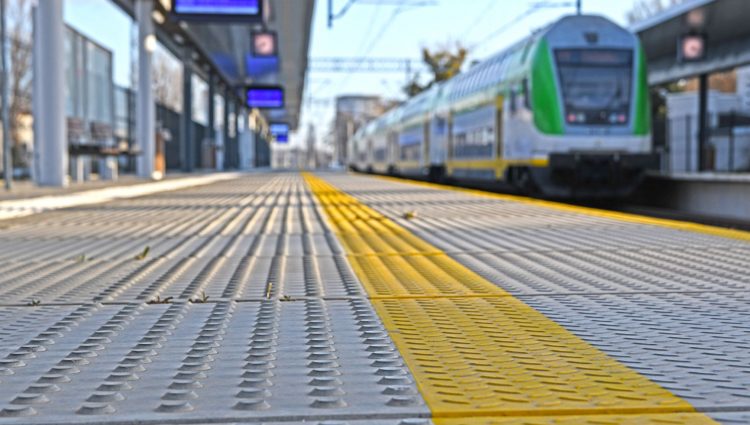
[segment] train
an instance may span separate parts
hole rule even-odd
[[[350,170],[425,179],[436,182],[482,184],[531,195],[554,198],[621,198],[629,196],[639,185],[647,171],[658,166],[658,157],[652,152],[650,99],[644,51],[636,35],[604,17],[591,15],[566,16],[452,78],[437,84],[362,126],[347,141],[347,162]]]

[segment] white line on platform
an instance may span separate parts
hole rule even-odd
[[[189,177],[125,186],[102,188],[61,195],[52,195],[23,199],[4,201],[0,201],[0,220],[16,218],[52,210],[107,202],[118,199],[125,199],[143,196],[161,192],[170,191],[199,186],[237,178],[243,174],[240,173],[219,173],[202,176]]]

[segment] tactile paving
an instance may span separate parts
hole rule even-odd
[[[742,241],[517,202],[360,177],[329,177],[355,197],[328,190],[329,204],[336,204],[337,224],[330,226],[328,213],[296,174],[257,174],[202,187],[51,212],[0,222],[0,424],[259,423],[338,425],[517,424],[711,424],[707,416],[690,412],[689,402],[723,424],[749,424],[748,381],[748,244]],[[517,395],[508,390],[511,384],[522,391]]]
[[[436,273],[411,272],[405,267],[416,254],[398,255],[396,260],[368,268],[358,265],[363,261],[391,259],[390,244],[370,244],[371,247],[383,246],[384,251],[362,255],[358,244],[341,237],[356,271],[373,300],[373,304],[413,373],[435,418],[463,418],[460,423],[470,423],[470,417],[513,416],[516,423],[522,423],[523,416],[544,416],[552,423],[560,417],[574,415],[691,413],[694,409],[685,401],[593,347],[517,299],[498,291],[483,291],[492,285],[455,261],[447,262],[440,271],[455,271],[447,276],[461,275],[460,279],[447,279]],[[385,217],[320,179],[307,175],[307,180],[330,219],[334,231],[339,235],[361,232],[370,235],[375,228],[386,234],[402,234],[406,231]],[[382,292],[396,286],[403,286],[402,296],[381,298]],[[439,290],[424,295],[422,289],[428,281]],[[706,416],[695,415],[696,423],[712,423]],[[362,222],[355,227],[347,225],[355,215]],[[614,423],[627,422],[627,418],[610,418]],[[584,420],[595,424],[596,418],[588,417]],[[435,251],[430,244],[424,250]]]
[[[435,419],[435,425],[716,425],[715,421],[702,414],[677,413],[675,414],[650,414],[628,415],[613,414],[607,415],[574,415],[555,417],[492,418],[477,417],[454,419]]]
[[[331,174],[327,179],[390,219],[449,254],[454,259],[515,296],[618,361],[662,386],[722,423],[750,423],[746,411],[750,410],[748,377],[750,373],[750,333],[747,326],[750,245],[741,238],[727,239],[722,231],[703,233],[690,232],[688,226],[664,226],[647,219],[620,220],[607,214],[578,213],[575,208],[549,208],[546,203],[519,202],[467,193],[355,176],[344,179]],[[677,415],[598,417],[595,423],[705,423],[705,417]],[[525,418],[519,421],[494,418],[485,423],[533,424],[586,423],[586,418]],[[461,421],[436,420],[442,423],[482,423],[477,418]]]
[[[299,176],[289,175],[259,175],[251,178],[147,197],[50,212],[3,223],[4,230],[0,235],[0,265],[6,273],[0,276],[0,305],[24,305],[35,300],[45,303],[142,302],[167,298],[186,300],[206,296],[210,299],[261,299],[269,296],[310,297],[362,296],[362,290],[341,253],[339,242],[323,230],[320,216]]]
[[[483,414],[488,415],[520,416],[538,414],[596,413],[597,409],[610,412],[690,411],[689,404],[612,359],[517,300],[506,298],[452,298],[381,300],[373,301],[387,328],[399,329],[392,337],[417,376],[432,410],[437,415]]]
[[[688,249],[597,251],[557,251],[498,253],[457,253],[453,255],[459,262],[466,265],[491,282],[496,282],[512,294],[612,293],[651,292],[742,291],[750,291],[750,249],[728,249],[708,248],[703,250]]]
[[[737,293],[701,293],[593,295],[520,297],[525,302],[588,342],[683,398],[700,410],[750,410],[750,292]]]
[[[504,291],[464,268],[448,256],[413,235],[377,212],[360,204],[347,195],[318,180],[307,179],[324,209],[337,236],[341,239],[352,267],[367,290],[371,298],[409,296],[470,295],[507,295]]]
[[[56,306],[58,319],[21,342],[18,336],[3,340],[4,359],[0,360],[0,421],[4,423],[82,423],[198,420],[202,419],[243,420],[249,418],[263,420],[346,418],[410,418],[428,413],[409,373],[368,302],[361,299],[334,301],[310,299],[302,301],[223,302],[199,304],[181,303],[169,304],[85,305],[74,309]]]
[[[326,232],[321,213],[298,174],[263,174],[187,190],[45,213],[3,223],[0,243],[0,349],[0,424],[246,423],[388,425],[429,425],[429,413],[410,373],[364,294],[335,237]]]

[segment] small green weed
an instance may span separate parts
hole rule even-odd
[[[173,298],[174,297],[167,297],[163,299],[161,299],[159,295],[157,297],[151,300],[147,301],[147,304],[170,304]]]
[[[188,300],[192,303],[205,303],[208,301],[209,297],[209,296],[206,295],[205,291],[203,291],[200,297]]]
[[[134,257],[134,259],[139,261],[144,260],[148,255],[150,250],[150,246],[146,246],[143,251]]]

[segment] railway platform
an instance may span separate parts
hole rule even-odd
[[[376,177],[342,174],[259,173],[235,176],[195,187],[60,209],[0,222],[0,424],[347,424],[352,425],[483,424],[504,425],[641,424],[750,424],[750,233],[581,208],[521,198]]]

